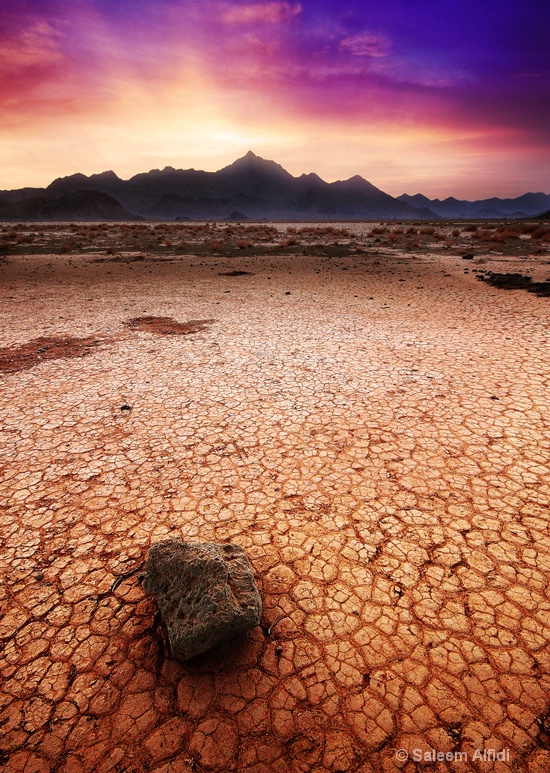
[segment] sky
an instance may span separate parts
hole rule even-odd
[[[217,171],[250,150],[285,167],[293,175],[315,172],[329,182],[359,174],[391,195],[422,193],[431,197],[483,198],[517,196],[529,191],[550,191],[550,3],[546,0],[289,0],[0,0],[0,189],[48,185],[53,179],[77,172],[92,174],[112,169],[121,177],[167,166]]]

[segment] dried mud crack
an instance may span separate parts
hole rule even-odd
[[[17,226],[4,234],[10,259],[0,266],[1,357],[17,355],[3,374],[0,396],[0,767],[8,773],[413,773],[547,773],[550,769],[550,414],[548,299],[526,292],[506,292],[476,279],[476,272],[517,273],[543,283],[548,275],[547,231],[524,224],[432,224],[223,225],[177,224]],[[139,573],[153,543],[166,539],[241,544],[250,559],[265,609],[258,628],[187,663],[172,659],[156,606],[141,586]],[[186,243],[197,253],[182,260],[90,263],[88,249],[180,254]],[[413,750],[467,754],[466,761],[414,762]],[[503,761],[474,759],[477,750],[507,751]],[[312,244],[354,255],[303,255]],[[255,274],[249,281],[218,276],[237,267]],[[264,247],[267,254],[251,256],[237,245],[241,241]],[[461,255],[472,251],[467,274]]]
[[[18,346],[0,348],[0,372],[11,373],[32,368],[46,361],[62,359],[80,358],[85,356],[101,345],[112,343],[117,339],[113,337],[106,338],[40,337]],[[192,320],[182,323],[168,317],[152,317],[146,316],[132,319],[123,323],[129,327],[162,336],[175,335],[188,335],[204,331],[215,320]]]

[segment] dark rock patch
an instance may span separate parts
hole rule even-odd
[[[112,263],[130,263],[143,262],[153,260],[153,258],[145,256],[140,254],[135,256],[120,256],[104,258],[96,258],[89,261],[91,263],[103,263],[107,262]]]
[[[61,337],[40,337],[20,346],[0,348],[0,372],[10,373],[29,369],[47,360],[71,358],[80,358],[91,352],[94,348],[103,343],[107,342],[107,339],[98,339],[93,337],[83,338]]]
[[[251,565],[242,547],[231,544],[205,543],[187,543],[176,540],[166,540],[152,546],[148,558],[143,586],[147,592],[154,596],[167,629],[172,655],[184,661],[203,653],[225,640],[259,625],[262,609],[261,599],[255,584]]]
[[[140,316],[124,322],[125,326],[158,335],[186,335],[201,332],[216,320],[211,319],[201,320],[192,320],[182,323],[175,320],[169,317],[145,316]]]
[[[550,297],[550,281],[538,282],[533,282],[531,277],[515,273],[506,274],[489,272],[485,275],[478,275],[477,279],[484,281],[500,289],[514,290],[523,289],[542,297]]]
[[[234,271],[224,272],[218,272],[218,275],[223,276],[237,277],[238,276],[253,275],[253,272],[244,271],[240,270],[232,270]]]

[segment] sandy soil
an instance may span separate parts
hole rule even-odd
[[[476,271],[521,272],[543,282],[550,277],[548,242],[513,235],[514,244],[476,242],[474,259],[460,257],[475,235],[460,226],[421,236],[363,225],[299,233],[283,225],[259,231],[219,226],[208,233],[181,225],[186,241],[129,241],[139,227],[22,227],[5,229],[0,276],[1,477],[0,766],[10,773],[195,773],[199,771],[360,771],[367,773],[420,770],[547,773],[550,769],[550,539],[549,299],[521,290],[507,291],[476,280]],[[139,574],[151,543],[169,536],[198,541],[235,541],[249,554],[265,604],[263,626],[188,664],[172,660],[155,606],[140,586]]]

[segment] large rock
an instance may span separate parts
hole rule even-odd
[[[176,540],[166,540],[152,546],[147,561],[147,569],[143,584],[146,591],[155,597],[168,632],[172,654],[182,661],[203,653],[223,640],[258,626],[262,610],[261,599],[255,584],[251,565],[242,547],[231,544],[205,543],[187,543]]]

